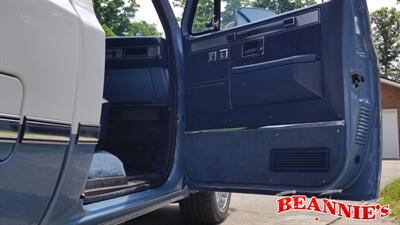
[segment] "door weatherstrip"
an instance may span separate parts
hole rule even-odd
[[[23,132],[22,134],[21,143],[38,144],[49,144],[64,145],[68,145],[70,140],[71,132],[71,124],[63,122],[25,117],[23,125]]]
[[[225,132],[229,132],[247,130],[251,130],[278,129],[286,129],[305,128],[322,127],[339,126],[343,127],[345,126],[345,122],[344,120],[341,120],[337,121],[325,121],[321,122],[301,123],[293,124],[273,125],[265,126],[254,128],[255,127],[247,128],[249,127],[230,128],[212,129],[206,130],[186,131],[185,134],[209,133]]]
[[[20,117],[18,116],[10,115],[0,114],[0,143],[14,143],[14,145],[17,141],[20,124],[19,125]]]

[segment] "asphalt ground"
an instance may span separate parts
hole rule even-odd
[[[233,193],[230,208],[230,214],[226,221],[221,225],[292,225],[296,224],[303,225],[320,225],[324,224],[329,225],[356,225],[367,224],[392,225],[397,224],[390,218],[386,218],[382,220],[377,220],[365,222],[357,222],[349,219],[311,212],[297,211],[290,212],[278,215],[276,214],[277,206],[275,196],[243,194],[239,194]],[[125,223],[129,225],[193,225],[183,219],[179,211],[178,204],[172,204],[167,207],[155,211]],[[400,178],[400,160],[387,160],[383,162],[381,180],[381,189],[396,178]]]

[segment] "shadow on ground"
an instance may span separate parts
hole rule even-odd
[[[124,224],[127,225],[159,225],[163,224],[174,225],[193,225],[185,221],[183,217],[180,213],[178,204],[173,204],[166,207],[160,209],[151,213],[147,214],[135,219]]]
[[[125,223],[124,225],[197,225],[197,224],[186,221],[180,212],[178,204],[172,204],[168,206],[160,209],[148,214],[142,216]],[[232,208],[231,207],[230,212],[231,213],[235,211],[236,210]]]

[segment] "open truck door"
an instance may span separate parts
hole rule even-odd
[[[184,56],[186,68],[185,88],[186,108],[185,116],[184,155],[186,181],[190,189],[220,191],[274,194],[290,190],[306,194],[353,200],[367,200],[376,198],[378,194],[381,160],[380,89],[376,58],[370,37],[370,28],[366,0],[334,0],[278,15],[244,25],[221,30],[221,2],[215,0],[212,18],[204,32],[195,33],[197,4],[200,0],[188,0],[182,21]]]

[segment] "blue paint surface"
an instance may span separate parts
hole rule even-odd
[[[366,6],[366,1],[350,0],[334,0],[309,8],[226,31],[189,38],[187,31],[194,0],[187,0],[188,6],[182,21],[182,33],[166,0],[153,1],[164,22],[169,25],[167,32],[168,59],[171,64],[172,85],[177,91],[172,99],[178,102],[177,109],[175,152],[174,164],[167,182],[157,188],[95,203],[83,205],[80,197],[85,185],[94,152],[95,145],[75,145],[76,136],[72,135],[70,146],[17,144],[12,155],[0,164],[0,224],[98,224],[103,222],[118,223],[187,196],[189,190],[210,190],[233,191],[270,194],[293,188],[302,192],[313,194],[340,189],[344,191],[331,197],[355,200],[369,200],[377,197],[379,184],[381,142],[379,80],[375,56],[372,45],[367,14],[359,11],[360,5]],[[273,152],[306,152],[310,149],[321,149],[329,154],[328,170],[310,171],[277,171],[273,169],[271,160]],[[259,34],[270,22],[313,10],[320,10],[320,23],[271,35]],[[246,41],[249,28],[254,30],[250,33],[264,39],[264,54],[258,57],[242,58],[242,43]],[[295,56],[316,54],[315,65],[310,66],[298,61],[267,68],[254,65]],[[288,128],[260,128],[264,126],[297,123],[329,122],[330,121],[344,121],[344,125],[316,127]],[[207,61],[209,51],[216,51],[222,48],[229,48],[229,59],[211,63]],[[222,45],[213,44],[212,48],[191,52],[191,45],[197,42],[214,40],[218,37]],[[137,60],[138,67],[149,68],[159,64],[163,69],[168,61],[164,58],[155,60]],[[253,65],[254,77],[247,77],[249,71],[233,75],[234,67]],[[356,88],[350,78],[355,71],[363,75],[365,81]],[[159,93],[149,93],[152,102],[161,100]],[[228,34],[238,33],[238,40],[227,42]],[[192,133],[192,131],[215,129],[219,132]],[[144,99],[148,97],[147,89],[141,92]],[[359,34],[355,29],[354,17],[358,18],[356,23]],[[303,73],[312,79],[304,80]],[[240,130],[226,129],[239,127],[244,128]],[[148,43],[147,39],[138,43]],[[159,85],[153,82],[152,87]]]

